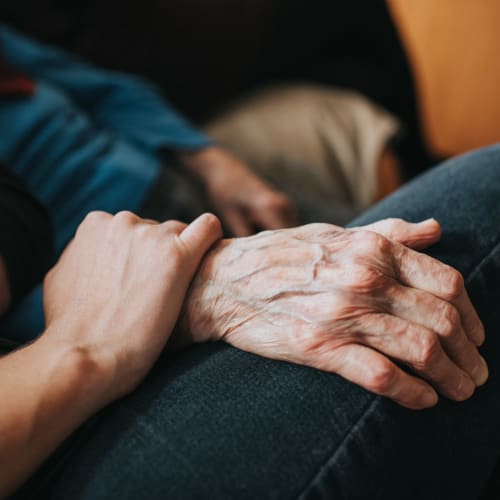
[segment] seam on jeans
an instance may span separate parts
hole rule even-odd
[[[469,274],[465,280],[466,284],[470,284],[472,281],[480,271],[483,266],[489,261],[493,254],[500,250],[500,237],[497,243],[493,247],[474,267]]]
[[[308,482],[307,486],[303,488],[297,498],[299,499],[304,497],[307,492],[317,481],[322,474],[336,458],[344,449],[346,443],[353,434],[359,428],[361,423],[372,414],[376,406],[383,398],[379,396],[373,395],[374,399],[362,412],[354,424],[350,428],[340,443],[333,452],[331,456],[327,459],[315,474],[313,478]]]
[[[304,498],[308,491],[313,487],[325,470],[329,469],[331,464],[344,449],[347,441],[360,426],[360,424],[372,414],[377,404],[384,399],[380,396],[375,396],[375,398],[367,408],[363,412],[345,435],[341,442],[329,458],[322,464],[317,472],[307,485],[300,493],[297,498],[299,499]],[[465,279],[466,284],[470,285],[480,271],[489,261],[496,252],[500,250],[500,236],[492,247],[473,267]]]

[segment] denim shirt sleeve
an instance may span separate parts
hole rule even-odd
[[[164,149],[200,149],[213,143],[209,138],[192,127],[169,103],[152,84],[139,78],[122,73],[98,69],[69,54],[56,48],[42,44],[24,36],[0,23],[0,44],[5,60],[15,68],[30,76],[36,81],[44,81],[57,87],[90,116],[99,127],[110,129],[139,146],[155,152]]]

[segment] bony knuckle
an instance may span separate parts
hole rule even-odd
[[[464,281],[463,277],[460,272],[456,271],[455,269],[449,268],[446,274],[445,283],[445,288],[444,292],[447,299],[450,300],[455,300],[460,296],[464,289]]]
[[[418,369],[422,370],[426,370],[435,365],[441,354],[442,349],[438,337],[434,334],[430,332],[427,334],[421,336],[415,364]]]
[[[396,375],[396,371],[395,367],[389,364],[384,364],[372,370],[368,377],[368,385],[370,389],[374,392],[379,393],[388,393],[393,387],[395,383]]]
[[[390,244],[389,240],[382,235],[372,231],[362,230],[358,232],[357,239],[357,243],[361,251],[366,253],[370,255],[385,254],[389,252],[390,248]]]
[[[387,286],[388,282],[387,278],[378,268],[361,266],[357,269],[353,268],[349,275],[350,284],[352,289],[355,291],[370,293],[382,290]]]
[[[445,304],[442,309],[440,318],[437,325],[437,330],[440,335],[446,338],[450,338],[454,336],[458,331],[460,324],[461,320],[460,315],[456,309],[450,304]]]

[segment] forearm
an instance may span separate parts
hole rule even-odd
[[[211,140],[203,133],[197,130],[164,98],[156,87],[143,79],[122,73],[101,69],[89,64],[73,55],[31,39],[22,35],[14,30],[0,24],[0,41],[5,59],[15,68],[38,81],[48,82],[64,93],[94,120],[101,127],[110,129],[118,133],[128,140],[150,151],[165,149],[183,148],[188,150],[202,148],[211,144]]]
[[[102,371],[86,352],[62,344],[58,339],[56,332],[46,332],[41,338],[30,345],[0,359],[0,471],[0,499],[13,492],[72,432],[88,418],[106,404],[104,379]]]

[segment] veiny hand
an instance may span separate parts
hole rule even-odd
[[[193,153],[184,153],[179,156],[188,169],[202,180],[206,188],[210,200],[215,210],[236,236],[247,236],[253,234],[258,230],[269,229],[277,229],[294,226],[298,223],[294,207],[289,199],[285,195],[274,190],[264,181],[256,175],[240,160],[230,153],[219,147],[210,147],[199,152]]]
[[[105,404],[132,391],[148,372],[164,347],[176,322],[188,286],[204,254],[221,236],[220,221],[210,213],[201,216],[188,226],[174,220],[161,224],[141,219],[128,212],[122,212],[114,216],[101,212],[94,212],[87,216],[58,263],[47,275],[44,286],[44,305],[47,324],[46,335],[60,335],[60,341],[72,348],[86,352],[106,376],[108,387]]]
[[[407,408],[420,409],[435,405],[438,399],[436,392],[458,401],[466,399],[489,377],[486,364],[476,348],[485,340],[483,327],[467,295],[462,277],[455,269],[408,247],[423,248],[440,239],[440,225],[433,220],[412,224],[396,219],[389,219],[363,228],[347,229],[325,224],[314,224],[293,229],[262,233],[252,237],[222,241],[207,255],[188,293],[182,320],[183,329],[192,341],[223,340],[241,349],[271,358],[299,363],[338,374],[370,391],[390,398]],[[394,360],[406,364],[414,374],[409,374],[395,364]]]

